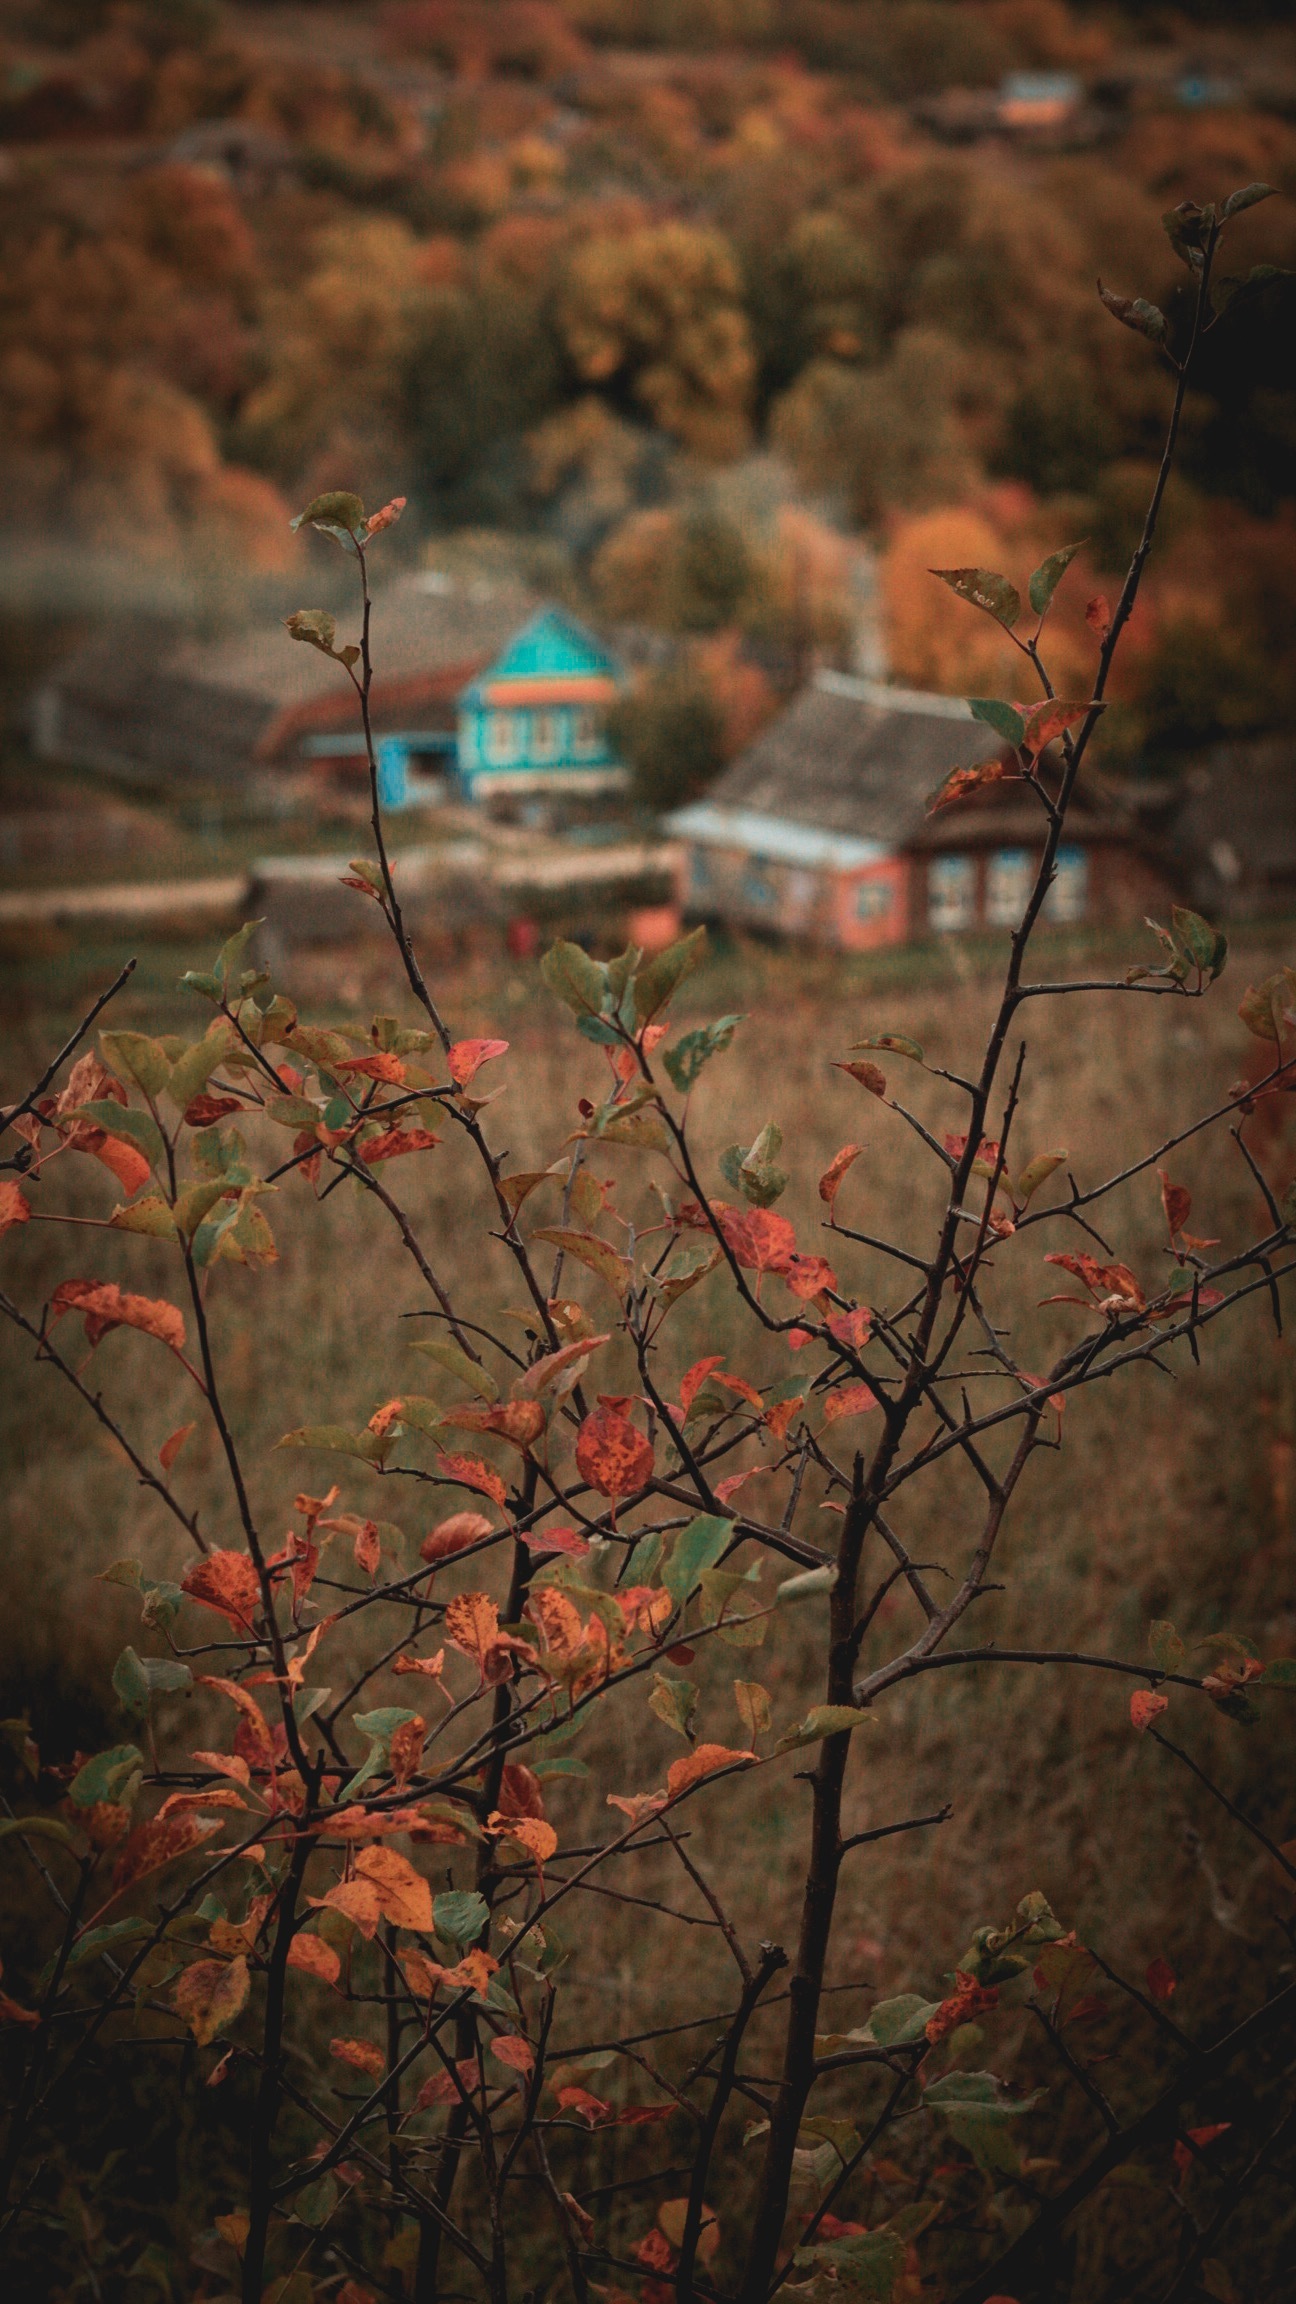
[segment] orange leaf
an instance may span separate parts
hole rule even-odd
[[[557,2102],[560,2108],[581,2118],[592,2128],[603,2124],[612,2117],[612,2107],[583,2088],[573,2085],[561,2087],[557,2092]]]
[[[510,1048],[507,1040],[486,1038],[471,1038],[455,1043],[448,1052],[448,1064],[452,1079],[457,1087],[464,1088],[471,1082],[482,1065],[503,1055]]]
[[[426,1723],[422,1717],[416,1714],[411,1720],[402,1723],[393,1733],[389,1749],[389,1756],[393,1776],[398,1787],[403,1790],[417,1770],[426,1738]]]
[[[404,1085],[407,1072],[402,1061],[390,1052],[376,1052],[359,1057],[342,1059],[332,1064],[331,1069],[338,1073],[366,1077],[385,1084]]]
[[[368,2076],[381,2077],[386,2069],[385,2056],[376,2045],[359,2039],[342,2037],[330,2040],[330,2054]]]
[[[1091,707],[1088,700],[1067,702],[1057,699],[1049,699],[1034,707],[1027,716],[1026,736],[1023,748],[1029,755],[1036,756],[1068,728],[1079,724],[1087,718]]]
[[[182,1313],[170,1303],[122,1291],[115,1283],[72,1280],[60,1283],[51,1301],[52,1322],[69,1310],[84,1314],[87,1339],[93,1348],[112,1327],[126,1325],[155,1336],[177,1352],[184,1350],[185,1330]]]
[[[496,1433],[525,1453],[544,1432],[546,1420],[544,1406],[536,1399],[523,1397],[490,1406],[467,1404],[446,1412],[442,1418],[442,1423],[471,1431]]]
[[[341,1972],[341,1964],[337,1952],[321,1936],[304,1929],[292,1938],[287,1957],[288,1966],[314,1976],[331,1986],[337,1985]]]
[[[999,2006],[999,1992],[997,1987],[984,1987],[972,1976],[961,1970],[956,1970],[954,1993],[943,2001],[925,2026],[926,2038],[930,2044],[937,2045],[959,2026]]]
[[[576,1462],[583,1478],[599,1493],[614,1500],[636,1493],[652,1477],[654,1466],[652,1444],[605,1395],[600,1397],[599,1405],[583,1420],[576,1441]]]
[[[32,1213],[29,1202],[19,1186],[11,1182],[0,1182],[0,1234],[12,1227],[29,1221]]]
[[[851,1143],[846,1145],[839,1150],[819,1180],[818,1189],[819,1196],[831,1212],[841,1185],[848,1171],[863,1151],[863,1146]]]
[[[438,1679],[443,1672],[444,1650],[440,1648],[432,1658],[419,1658],[404,1654],[395,1658],[391,1667],[394,1674],[399,1675],[414,1673]]]
[[[532,1816],[505,1816],[499,1811],[493,1811],[488,1821],[487,1830],[502,1838],[513,1840],[523,1847],[533,1859],[538,1871],[555,1854],[558,1844],[557,1834],[548,1822]]]
[[[165,1440],[158,1452],[158,1461],[164,1471],[169,1471],[181,1452],[188,1438],[196,1428],[195,1423],[191,1422],[180,1427]]]
[[[500,1476],[480,1458],[461,1453],[442,1453],[438,1455],[438,1469],[444,1479],[487,1495],[502,1511],[506,1504],[506,1489]]]
[[[876,1396],[868,1384],[857,1379],[838,1386],[827,1394],[824,1404],[824,1417],[826,1426],[844,1418],[864,1413],[877,1406]]]
[[[313,1905],[337,1911],[353,1923],[368,1941],[375,1935],[382,1911],[378,1890],[373,1882],[362,1879],[351,1879],[339,1883],[322,1897],[308,1899]]]
[[[758,1756],[751,1750],[736,1750],[712,1743],[704,1743],[697,1746],[693,1751],[672,1764],[667,1773],[667,1794],[674,1800],[707,1776],[731,1766],[751,1764]]]
[[[79,1130],[72,1141],[72,1148],[84,1151],[95,1157],[115,1175],[127,1196],[132,1196],[149,1177],[151,1172],[148,1160],[139,1148],[127,1141],[105,1133],[96,1127],[87,1126],[83,1133]]]
[[[582,1558],[589,1553],[589,1540],[569,1526],[559,1525],[523,1533],[523,1540],[532,1551],[540,1553],[560,1553]]]
[[[849,1348],[858,1350],[867,1342],[871,1332],[871,1314],[867,1307],[854,1307],[849,1310],[830,1313],[826,1324],[831,1335],[839,1343]]]
[[[420,1556],[426,1562],[433,1564],[452,1556],[493,1533],[493,1525],[487,1517],[475,1511],[467,1510],[452,1515],[437,1525],[425,1538],[420,1547]]]
[[[377,1847],[364,1850],[355,1860],[355,1874],[374,1887],[379,1899],[381,1913],[392,1925],[422,1931],[431,1931],[433,1924],[431,1892],[427,1882],[406,1859],[390,1848]]]
[[[364,1520],[356,1532],[354,1542],[354,1557],[357,1568],[372,1579],[377,1575],[381,1558],[381,1549],[377,1525],[370,1520]]]
[[[198,1675],[198,1684],[212,1687],[229,1698],[240,1710],[256,1749],[258,1758],[263,1759],[267,1765],[273,1766],[275,1751],[272,1733],[263,1713],[251,1695],[237,1683],[223,1678]]]
[[[120,1852],[113,1873],[113,1889],[116,1894],[122,1893],[148,1874],[182,1858],[220,1827],[217,1821],[206,1822],[190,1814],[181,1814],[162,1821],[155,1820],[142,1825],[132,1832]]]
[[[735,1474],[729,1475],[714,1484],[714,1493],[718,1501],[723,1505],[727,1505],[732,1498],[747,1481],[763,1468],[759,1463]]]
[[[505,2035],[494,2036],[490,2042],[490,2051],[497,2059],[516,2072],[528,2074],[533,2070],[535,2059],[531,2045],[522,2035]]]
[[[407,497],[397,496],[390,500],[379,510],[368,516],[365,523],[367,535],[373,536],[381,533],[398,521],[406,506]],[[370,2300],[360,2291],[349,2297],[344,2289],[337,2304],[370,2304]],[[348,2283],[348,2288],[354,2287],[352,2283]]]
[[[1014,763],[993,757],[981,763],[953,769],[927,803],[927,815],[932,815],[962,800],[985,784],[1016,776],[1018,771]],[[856,1071],[853,1066],[840,1067]]]
[[[182,1580],[182,1590],[199,1604],[221,1614],[240,1630],[250,1631],[261,1604],[261,1589],[255,1567],[248,1554],[219,1550],[206,1556],[189,1568]]]
[[[1168,1708],[1168,1698],[1162,1694],[1148,1690],[1137,1690],[1131,1695],[1129,1707],[1131,1723],[1136,1730],[1143,1732]]]
[[[531,1654],[526,1642],[499,1633],[497,1604],[484,1593],[457,1594],[447,1605],[444,1622],[447,1636],[458,1649],[477,1663],[484,1685],[497,1685],[511,1676],[510,1651]]]
[[[1153,1997],[1159,2001],[1170,2001],[1177,1988],[1177,1979],[1170,1965],[1163,1956],[1158,1956],[1149,1963],[1145,1973],[1148,1988]]]
[[[765,1411],[764,1423],[775,1439],[781,1441],[785,1438],[791,1422],[804,1405],[804,1394],[800,1394],[773,1405]]]

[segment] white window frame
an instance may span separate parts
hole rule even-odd
[[[974,857],[964,851],[950,851],[931,857],[927,869],[927,906],[929,927],[936,934],[956,933],[975,926],[977,913],[976,863]]]
[[[510,764],[518,760],[523,750],[523,716],[517,711],[493,709],[487,715],[485,752],[487,759],[492,766]]]
[[[986,859],[985,918],[987,926],[1017,928],[1020,924],[1028,902],[1036,868],[1036,859],[1027,848],[1015,847],[996,850]]]
[[[1058,849],[1056,874],[1042,909],[1042,917],[1055,925],[1074,925],[1085,921],[1089,912],[1090,878],[1090,854],[1084,847],[1068,845]]]

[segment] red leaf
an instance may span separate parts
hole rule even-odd
[[[752,1209],[745,1212],[725,1211],[722,1220],[725,1237],[740,1267],[762,1273],[767,1270],[779,1273],[786,1272],[797,1251],[794,1228],[788,1219],[770,1210]]]
[[[417,1127],[404,1128],[396,1125],[383,1133],[356,1147],[362,1161],[371,1166],[405,1154],[436,1147],[441,1140],[438,1135],[426,1129]]]
[[[182,1578],[182,1591],[200,1604],[221,1614],[240,1630],[250,1632],[261,1601],[261,1590],[255,1567],[248,1555],[219,1549],[194,1564]]]
[[[506,1040],[486,1038],[469,1038],[455,1043],[448,1052],[448,1063],[452,1079],[457,1087],[464,1088],[471,1082],[482,1065],[505,1054],[510,1045]]]
[[[1089,701],[1065,702],[1059,699],[1050,699],[1036,706],[1027,716],[1027,734],[1023,748],[1030,756],[1036,756],[1068,728],[1079,724],[1085,720],[1091,708]]]
[[[143,1824],[131,1833],[120,1852],[113,1873],[113,1891],[119,1895],[150,1873],[183,1857],[220,1826],[218,1820],[201,1820],[190,1811]]]
[[[981,763],[953,769],[927,804],[927,815],[935,814],[965,798],[984,784],[1015,776],[1019,773],[1014,763],[994,757]]]
[[[588,1539],[569,1526],[559,1525],[523,1533],[523,1540],[532,1551],[540,1553],[559,1553],[579,1558],[587,1555],[590,1548]]]
[[[216,1124],[223,1118],[244,1108],[237,1097],[199,1093],[192,1098],[186,1107],[183,1116],[185,1124],[196,1129],[204,1129]]]
[[[868,1341],[871,1331],[871,1314],[868,1308],[862,1306],[830,1313],[826,1324],[830,1334],[837,1342],[849,1348],[858,1350]]]
[[[997,1987],[984,1987],[971,1975],[959,1969],[956,1973],[954,1993],[943,2001],[926,2025],[926,2039],[936,2046],[960,2025],[999,2006],[999,1992]]]
[[[354,1542],[354,1557],[357,1568],[371,1578],[376,1576],[380,1564],[381,1549],[377,1525],[370,1520],[364,1520],[356,1532]]]
[[[725,1355],[721,1353],[703,1357],[692,1364],[680,1380],[680,1405],[686,1416],[699,1392],[713,1371],[722,1366]]]
[[[1145,1974],[1149,1991],[1156,2000],[1166,2002],[1172,1998],[1177,1988],[1177,1979],[1167,1960],[1162,1956],[1157,1956],[1148,1965]]]
[[[406,1069],[400,1058],[390,1052],[374,1052],[360,1057],[340,1059],[330,1067],[339,1074],[348,1074],[372,1079],[385,1084],[404,1085],[406,1080]]]
[[[835,1061],[833,1068],[842,1070],[877,1097],[885,1099],[887,1083],[885,1075],[878,1066],[867,1060]]]
[[[1148,1690],[1136,1690],[1130,1697],[1129,1711],[1131,1723],[1137,1731],[1144,1732],[1168,1707],[1168,1698],[1162,1694]]]
[[[865,1413],[877,1406],[876,1396],[868,1384],[861,1380],[855,1379],[833,1389],[826,1397],[824,1404],[825,1426],[845,1418]]]
[[[569,2085],[557,2090],[557,2102],[560,2108],[585,2120],[588,2126],[592,2128],[608,2122],[613,2116],[611,2106],[579,2086]]]
[[[604,1396],[581,1425],[576,1442],[576,1461],[582,1476],[598,1493],[615,1500],[635,1493],[653,1476],[654,1460],[652,1446],[617,1405]]]
[[[126,1325],[155,1336],[179,1354],[185,1343],[184,1319],[178,1309],[169,1303],[122,1291],[116,1284],[73,1279],[59,1284],[51,1301],[51,1317],[56,1320],[69,1310],[84,1314],[87,1339],[93,1348],[112,1327]]]
[[[1159,1168],[1156,1172],[1160,1181],[1162,1202],[1172,1246],[1176,1235],[1182,1231],[1190,1216],[1192,1203],[1190,1193],[1186,1187],[1171,1182],[1165,1171]]]
[[[782,1276],[791,1292],[800,1300],[809,1301],[837,1287],[837,1275],[825,1259],[819,1256],[798,1254],[791,1258]]]
[[[1198,2154],[1230,2129],[1232,2123],[1217,2123],[1185,2131],[1187,2141],[1176,2141],[1173,2152],[1173,2160],[1177,2176],[1181,2180],[1188,2175]]]
[[[345,2062],[366,2075],[376,2078],[382,2076],[386,2069],[386,2062],[382,2051],[373,2044],[357,2038],[333,2038],[330,2042],[330,2052],[335,2058]]]
[[[532,2046],[521,2034],[505,2034],[493,2037],[490,2041],[490,2052],[509,2068],[524,2075],[530,2073],[534,2069],[535,2055]]]
[[[1111,625],[1111,611],[1109,602],[1103,594],[1094,595],[1088,602],[1085,611],[1085,621],[1095,633],[1100,642],[1106,641]]]

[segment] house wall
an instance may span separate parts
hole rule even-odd
[[[601,715],[594,705],[565,701],[560,697],[545,705],[468,706],[459,714],[458,749],[460,772],[468,777],[488,771],[594,768],[615,764]]]
[[[831,914],[832,942],[846,951],[864,951],[904,943],[911,934],[910,916],[912,867],[909,859],[897,856],[863,871],[838,875],[833,882]]]
[[[911,932],[914,936],[1012,928],[1020,920],[1039,863],[1039,847],[1007,842],[1003,847],[961,847],[919,852],[912,857]],[[1045,926],[1113,924],[1140,919],[1149,908],[1168,903],[1172,894],[1166,876],[1131,844],[1107,839],[1088,841],[1079,836],[1064,841],[1059,852],[1059,875],[1042,914]]]

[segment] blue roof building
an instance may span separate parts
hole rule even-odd
[[[463,797],[478,802],[497,795],[559,793],[591,794],[623,790],[629,779],[608,742],[605,716],[621,689],[623,674],[616,660],[582,624],[560,608],[543,608],[513,637],[500,655],[464,689],[458,701],[457,761]]]

